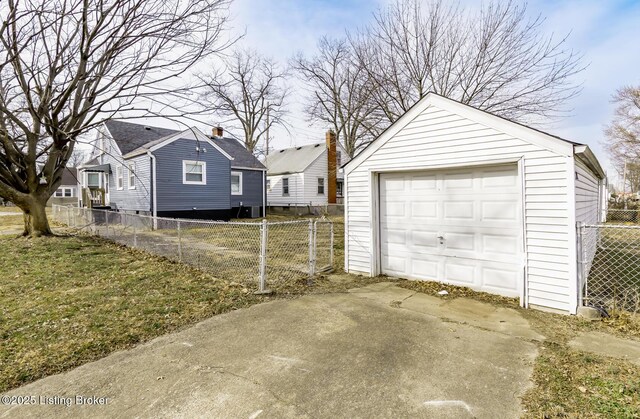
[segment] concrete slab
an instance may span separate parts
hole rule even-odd
[[[10,392],[5,395],[49,396],[50,404],[37,403],[33,406],[0,406],[0,417],[107,417],[111,418],[148,417],[238,417],[253,418],[308,417],[450,417],[505,418],[521,416],[519,397],[529,386],[537,346],[525,340],[463,324],[453,324],[416,311],[394,308],[387,301],[403,294],[392,289],[386,298],[362,298],[363,291],[349,294],[308,296],[294,300],[280,300],[214,317],[182,332],[165,336],[131,350],[117,353],[64,374],[49,377]],[[106,405],[78,406],[75,396],[108,398]],[[70,407],[51,403],[71,397]]]
[[[516,310],[494,306],[490,304],[466,298],[446,299],[417,292],[396,286],[394,283],[384,282],[349,291],[358,297],[370,299],[396,307],[430,315],[455,322],[462,323],[530,340],[543,341],[545,337],[532,330],[528,321]]]
[[[640,365],[640,342],[638,341],[624,339],[600,332],[591,332],[587,333],[583,332],[569,342],[569,346],[578,350],[593,353],[599,355],[617,358],[624,359],[633,363]]]

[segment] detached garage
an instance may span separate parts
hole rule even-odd
[[[598,223],[604,205],[606,182],[604,172],[588,146],[567,141],[430,93],[345,166],[345,269],[349,272],[373,276],[382,274],[414,280],[431,280],[469,287],[481,291],[519,298],[523,305],[575,314],[581,299],[583,283],[578,277],[576,230],[576,222]]]

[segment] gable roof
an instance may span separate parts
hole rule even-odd
[[[237,140],[232,138],[219,137],[215,137],[211,140],[235,159],[232,163],[232,167],[243,168],[250,168],[262,170],[267,168]]]
[[[123,157],[128,158],[142,154],[163,143],[178,134],[184,134],[184,136],[189,136],[197,131],[198,136],[206,137],[209,142],[231,158],[233,161],[233,167],[242,167],[260,169],[264,170],[265,166],[240,143],[236,140],[231,138],[222,138],[216,137],[212,139],[205,135],[195,128],[191,128],[181,131],[128,122],[110,120],[105,122],[106,127],[122,153]]]
[[[373,141],[343,167],[347,173],[353,170],[426,109],[432,105],[446,110],[518,138],[522,138],[548,149],[569,156],[579,153],[583,153],[586,149],[592,155],[587,145],[568,140],[525,125],[490,113],[432,92],[429,92],[386,129]],[[604,177],[604,172],[597,161],[596,173]]]
[[[277,150],[269,154],[266,159],[265,164],[267,168],[267,174],[272,175],[298,173],[302,172],[316,160],[326,149],[325,143],[319,143],[296,147],[289,148],[281,150]]]
[[[116,143],[123,156],[153,141],[178,133],[180,131],[140,124],[115,120],[109,120],[104,123],[111,136]]]
[[[63,172],[62,175],[62,182],[60,186],[76,186],[78,182],[77,177],[77,169],[74,167],[66,167]]]

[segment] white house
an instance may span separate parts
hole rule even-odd
[[[326,137],[326,143],[319,143],[279,150],[274,151],[267,156],[265,163],[267,170],[267,205],[271,207],[322,206],[338,203],[342,200],[343,192],[343,172],[339,169],[348,159],[348,155],[342,146],[336,140],[335,134],[329,130]]]
[[[574,314],[581,302],[583,283],[577,268],[576,222],[598,223],[606,194],[605,175],[598,161],[589,148],[501,118],[435,94],[429,93],[358,155],[345,166],[345,269],[349,272],[373,276],[381,274],[417,280],[435,280],[507,296],[519,297],[522,305]],[[595,249],[583,249],[586,259],[594,258]]]

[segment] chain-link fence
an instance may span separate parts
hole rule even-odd
[[[624,310],[640,314],[640,218],[638,210],[621,210],[609,209],[603,218],[606,222],[602,224],[592,225],[578,224],[579,263],[579,275],[584,293],[584,301],[586,305],[612,310]]]
[[[272,222],[228,222],[163,218],[111,211],[53,205],[53,220],[130,247],[143,249],[151,253],[189,264],[219,277],[255,284],[260,292],[268,292],[267,285],[272,286],[286,282],[312,278],[317,272],[331,270],[333,263],[334,227],[330,220],[303,220]]]

